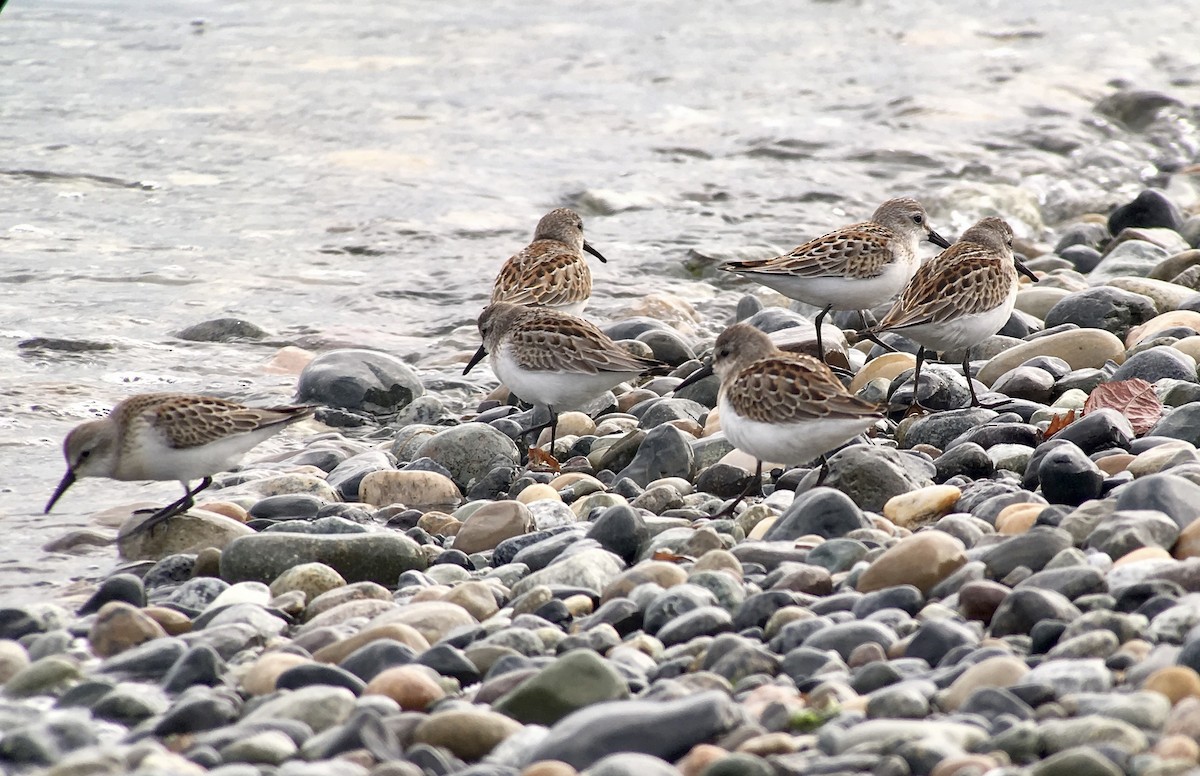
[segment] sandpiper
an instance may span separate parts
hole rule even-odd
[[[576,212],[568,208],[557,208],[543,216],[536,227],[532,243],[507,260],[494,281],[490,302],[510,302],[518,304],[536,304],[579,315],[586,305],[592,290],[591,272],[583,252],[588,252],[604,263],[608,260],[584,239],[582,220]]]
[[[178,480],[184,486],[185,496],[154,513],[129,534],[147,530],[175,515],[185,512],[194,504],[194,497],[212,483],[212,475],[234,467],[246,452],[290,424],[310,416],[316,408],[305,406],[254,408],[213,397],[180,393],[150,393],[132,396],[115,405],[107,417],[79,425],[67,434],[63,447],[68,469],[46,506],[46,514],[79,477],[105,477],[117,480]],[[189,482],[200,478],[199,486],[192,489]]]
[[[761,483],[763,460],[796,465],[821,458],[823,463],[818,482],[824,477],[824,455],[870,429],[882,416],[882,408],[848,392],[825,363],[812,357],[779,350],[767,334],[743,322],[726,328],[716,339],[711,365],[702,368],[685,379],[676,391],[715,372],[721,381],[718,404],[721,427],[731,444],[758,459],[756,471],[739,497],[722,512],[731,513],[734,507]]]
[[[858,310],[865,330],[868,326],[865,310],[891,300],[912,277],[920,263],[917,253],[920,241],[926,240],[946,249],[950,243],[931,228],[927,214],[920,203],[910,198],[896,198],[883,202],[868,221],[843,227],[805,243],[787,254],[769,259],[727,262],[718,269],[743,275],[790,298],[823,308],[815,319],[818,354],[824,360],[821,326],[824,318],[831,310]]]
[[[1012,248],[1013,232],[1008,223],[997,217],[985,217],[966,230],[958,241],[935,259],[921,266],[890,310],[875,328],[875,332],[896,331],[919,344],[913,381],[914,391],[912,411],[921,410],[917,395],[921,366],[927,349],[936,352],[964,349],[963,369],[969,388],[972,407],[979,404],[969,370],[970,349],[1002,329],[1012,313],[1019,284],[1018,271],[1037,283],[1038,277],[1015,257]]]
[[[658,361],[634,355],[614,341],[593,324],[579,317],[553,309],[498,302],[487,307],[479,316],[478,325],[483,343],[462,371],[465,375],[487,354],[496,377],[518,397],[537,406],[545,406],[550,413],[551,449],[553,455],[558,412],[576,408],[621,383],[652,371],[663,371],[667,366]],[[522,435],[546,428],[544,424],[522,431]]]

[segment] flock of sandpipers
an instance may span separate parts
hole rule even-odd
[[[726,263],[720,268],[752,279],[789,297],[822,308],[815,320],[818,357],[778,349],[770,336],[743,322],[728,327],[717,337],[711,361],[683,380],[676,391],[714,372],[721,379],[717,410],[721,427],[732,445],[757,459],[758,467],[741,496],[725,508],[726,513],[761,483],[762,461],[799,465],[819,458],[867,431],[882,418],[884,408],[850,393],[826,363],[820,325],[831,309],[861,312],[864,337],[898,331],[918,344],[913,385],[918,385],[925,352],[966,351],[1001,330],[1012,313],[1021,273],[1038,280],[1012,253],[1012,229],[1002,218],[983,217],[951,245],[933,229],[922,205],[911,198],[884,201],[868,221],[837,229],[776,258]],[[580,315],[592,292],[592,277],[584,252],[605,260],[584,238],[582,219],[572,210],[559,207],[539,220],[532,242],[504,264],[493,285],[491,302],[477,319],[483,343],[464,369],[464,375],[486,356],[497,378],[518,398],[549,411],[549,423],[525,430],[522,435],[551,428],[550,451],[553,455],[558,413],[581,406],[621,383],[668,369],[663,363],[632,353]],[[124,480],[179,480],[186,495],[140,521],[133,530],[144,531],[189,508],[214,475],[235,466],[247,451],[286,426],[312,414],[312,407],[253,408],[211,397],[176,392],[135,395],[117,404],[106,418],[81,424],[69,433],[63,445],[68,470],[45,508],[47,512],[78,477],[96,476]],[[945,249],[938,257],[921,264],[917,250],[923,240]],[[897,299],[877,325],[868,322],[866,310]],[[972,404],[979,404],[963,358]]]

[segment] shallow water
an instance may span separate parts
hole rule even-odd
[[[993,201],[1032,238],[1073,214],[1109,208],[1167,169],[1196,159],[1200,66],[1188,4],[1133,6],[1113,0],[1070,4],[893,2],[687,3],[671,0],[632,7],[562,1],[531,15],[525,3],[452,4],[363,2],[105,3],[48,0],[8,7],[0,18],[0,63],[6,74],[0,108],[0,414],[0,514],[9,538],[0,554],[0,587],[7,603],[53,598],[72,580],[100,576],[115,563],[111,546],[65,556],[40,549],[48,540],[88,523],[91,511],[142,499],[174,499],[178,486],[87,481],[74,487],[49,518],[39,513],[63,469],[58,444],[68,428],[132,392],[165,388],[208,392],[261,402],[288,400],[295,378],[262,369],[283,342],[317,349],[341,343],[381,348],[415,363],[430,380],[459,387],[457,358],[474,345],[470,324],[501,261],[524,244],[541,213],[565,203],[583,211],[590,239],[612,262],[596,266],[595,315],[615,315],[649,289],[676,292],[718,326],[742,291],[727,279],[712,280],[696,256],[766,245],[787,248],[829,227],[866,216],[885,197],[912,194],[926,200],[940,232],[954,235]],[[1116,84],[1164,91],[1184,103],[1144,133],[1113,125],[1092,109]],[[273,333],[267,344],[199,344],[172,337],[183,326],[224,315],[246,318]],[[72,339],[82,352],[24,346],[32,338]],[[265,453],[296,443],[276,439]]]

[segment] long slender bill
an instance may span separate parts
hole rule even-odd
[[[1039,279],[1037,275],[1019,260],[1014,259],[1014,263],[1017,270],[1022,274],[1031,279],[1035,283],[1039,281]]]
[[[68,469],[52,496],[45,507],[44,513],[49,513],[54,505],[71,485],[75,482],[76,477],[73,471]]]
[[[711,364],[702,366],[695,371],[681,382],[672,392],[675,393],[689,386],[714,373]]]
[[[951,243],[935,231],[931,230],[930,231],[926,239],[932,243],[943,249],[950,248]]]
[[[463,371],[464,375],[471,371],[475,365],[479,363],[487,354],[486,350],[484,345],[481,345],[466,365]]]
[[[583,249],[595,257],[603,263],[607,263],[607,259],[596,249],[585,240],[583,244]]]

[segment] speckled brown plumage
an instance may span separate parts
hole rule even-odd
[[[999,218],[987,217],[966,231],[958,241],[937,257],[921,266],[878,326],[879,330],[898,329],[915,325],[946,322],[995,309],[1005,302],[1018,278],[1011,246],[1012,232],[1008,224]]]
[[[314,408],[302,406],[270,408],[253,408],[216,398],[186,394],[164,393],[150,393],[130,397],[117,405],[110,415],[122,432],[122,447],[136,439],[139,427],[146,426],[160,434],[165,444],[177,450],[202,446],[233,435],[295,421],[312,414]]]
[[[502,347],[507,347],[519,365],[524,369],[562,373],[595,374],[602,372],[640,373],[663,366],[658,361],[634,355],[616,343],[593,324],[581,318],[544,307],[523,307],[501,302],[488,308],[479,321],[487,352],[496,352]]]
[[[739,370],[722,389],[727,399],[739,415],[751,420],[767,423],[785,423],[836,418],[856,418],[880,413],[879,407],[848,392],[823,362],[806,355],[779,353],[751,361]]]

